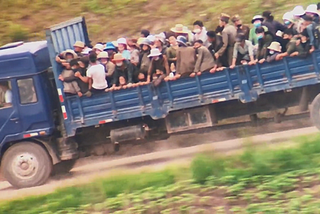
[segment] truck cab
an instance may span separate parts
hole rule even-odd
[[[48,76],[48,68],[51,66],[46,41],[24,43],[22,42],[13,43],[0,47],[0,157],[3,176],[14,186],[21,187],[32,186],[39,183],[39,180],[46,180],[50,173],[46,172],[39,178],[38,169],[44,160],[52,162],[50,153],[54,153],[51,146],[47,146],[41,142],[41,138],[52,135],[55,130],[54,107],[54,98],[52,95],[52,88]]]

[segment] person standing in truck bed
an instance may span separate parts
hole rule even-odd
[[[223,13],[220,15],[219,26],[223,27],[222,33],[221,34],[223,42],[223,44],[221,48],[215,53],[215,58],[217,59],[222,56],[223,56],[225,52],[227,52],[228,60],[228,66],[231,65],[232,61],[233,50],[235,42],[235,40],[237,32],[236,28],[232,25],[228,24],[229,22],[230,16],[226,14]]]
[[[105,70],[104,66],[99,63],[97,59],[97,56],[95,52],[91,52],[89,56],[90,67],[87,71],[87,76],[82,76],[78,71],[75,75],[80,78],[83,82],[85,82],[89,84],[89,90],[94,94],[104,92],[105,90],[108,86],[106,79]]]

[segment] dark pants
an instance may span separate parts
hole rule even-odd
[[[90,89],[91,93],[96,94],[105,92],[105,89],[99,89],[91,88],[91,91]]]

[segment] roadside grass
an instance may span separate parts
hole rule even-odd
[[[92,183],[79,186],[63,188],[45,196],[29,197],[17,200],[0,203],[0,213],[7,214],[13,213],[18,214],[84,213],[155,213],[195,213],[223,213],[227,212],[240,213],[317,213],[320,208],[320,143],[320,134],[295,138],[300,142],[296,147],[274,150],[269,150],[247,146],[246,151],[241,154],[232,156],[206,155],[198,155],[189,167],[171,167],[162,171],[120,175],[99,179]]]
[[[220,1],[216,0],[200,0],[196,1],[190,0],[178,0],[174,1],[166,0],[111,0],[107,1],[99,0],[64,0],[60,1],[42,0],[0,0],[0,44],[18,40],[37,40],[45,38],[44,29],[52,25],[72,18],[76,16],[85,16],[90,36],[93,42],[102,41],[109,41],[121,36],[139,36],[139,31],[143,28],[149,29],[154,33],[163,30],[168,30],[178,22],[191,27],[193,22],[197,19],[204,21],[205,25],[208,29],[214,29],[218,23],[218,17],[221,12],[225,12],[231,15],[238,13],[243,19],[244,23],[250,23],[251,18],[256,14],[260,14],[265,10],[271,10],[277,19],[281,20],[283,14],[287,11],[292,10],[295,5],[302,4],[304,7],[316,1],[307,0],[302,2],[297,0],[286,1],[284,0],[239,0],[236,4],[231,0]]]

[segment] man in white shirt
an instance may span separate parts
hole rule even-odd
[[[9,85],[7,81],[3,82],[0,82],[0,88],[4,93],[4,101],[5,102],[1,103],[0,102],[1,106],[8,107],[12,106],[12,92],[9,87]]]
[[[107,84],[105,70],[104,66],[99,63],[97,59],[97,55],[95,53],[91,53],[89,57],[90,65],[91,65],[89,69],[88,69],[86,73],[86,77],[81,76],[80,72],[76,72],[75,75],[75,76],[79,78],[84,82],[88,83],[89,85],[89,90],[93,93],[99,93],[104,92],[107,87],[108,87],[108,82]]]

